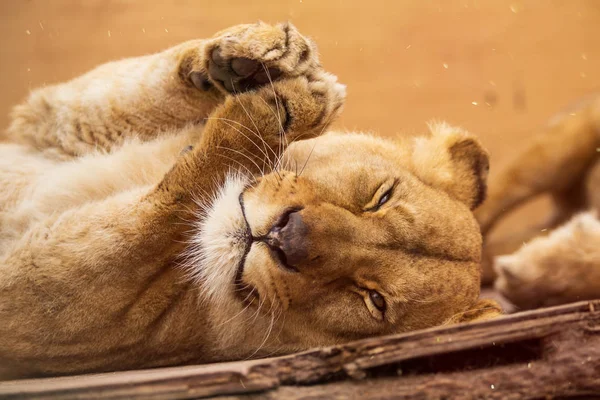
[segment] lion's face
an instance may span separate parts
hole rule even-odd
[[[488,158],[473,137],[445,126],[436,126],[432,138],[416,140],[416,144],[397,144],[363,135],[330,135],[293,144],[286,153],[287,170],[266,175],[250,185],[242,180],[230,182],[209,211],[200,240],[205,256],[202,276],[213,298],[226,303],[236,302],[251,312],[272,316],[271,325],[277,320],[279,342],[292,343],[296,349],[339,342],[373,335],[407,331],[442,324],[472,308],[479,296],[481,241],[480,229],[470,210],[481,200]]]

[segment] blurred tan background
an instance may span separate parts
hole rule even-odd
[[[32,88],[73,78],[100,63],[114,59],[157,51],[188,39],[208,36],[230,25],[261,20],[272,22],[289,20],[318,43],[324,65],[348,85],[347,107],[338,125],[344,128],[371,131],[388,136],[424,131],[426,121],[435,118],[458,124],[479,135],[492,154],[492,172],[498,169],[537,127],[541,127],[551,115],[578,98],[600,88],[600,0],[396,0],[238,0],[196,1],[22,0],[16,1],[4,0],[0,4],[0,125],[6,128],[10,107],[23,99]],[[528,215],[533,218],[544,207],[530,207]]]

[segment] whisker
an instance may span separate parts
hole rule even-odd
[[[267,146],[266,150],[268,150],[272,153],[275,158],[277,155],[275,152],[259,133],[251,129],[245,125],[235,120],[219,117],[208,117],[207,120],[218,120],[225,121],[227,122],[236,124],[240,126],[248,131],[254,135],[259,139]],[[260,99],[264,101],[261,96]]]
[[[273,164],[271,171],[276,173],[278,169],[277,166],[281,157],[283,151],[281,145],[281,140],[278,145],[278,150],[279,154],[275,153],[269,145],[274,154],[274,160],[272,166]],[[280,127],[280,136],[283,131],[283,129],[280,117],[278,113],[276,113],[270,105],[261,97],[259,97],[262,102],[268,107],[274,116],[278,119]],[[279,174],[277,175],[281,178]]]
[[[223,154],[219,154],[219,156],[220,156],[236,163],[241,167],[245,169],[248,173],[250,177],[254,177],[255,175],[248,167],[237,160],[233,158],[227,156]]]
[[[233,129],[234,129],[238,132],[253,144],[263,155],[268,161],[269,159],[269,158],[268,154],[264,151],[251,139],[238,129],[226,121],[224,121],[224,123]],[[261,170],[264,176],[264,168],[258,170]]]
[[[262,173],[264,172],[256,162],[251,158],[247,155],[240,151],[224,146],[218,146],[218,148],[230,151],[239,155],[243,157],[249,161],[256,167],[258,171]],[[242,162],[237,161],[241,164],[239,165],[245,165],[241,163]],[[245,167],[249,170],[250,172],[249,168]],[[225,155],[220,154],[223,156]]]
[[[248,112],[241,99],[240,100],[240,96],[236,93],[235,97],[237,101],[240,105],[254,126],[256,130],[256,132],[255,136],[256,136],[263,142],[263,146],[267,145],[272,151],[272,149],[268,145],[264,139],[260,136],[260,131],[256,123],[249,112]],[[270,159],[266,154],[266,147],[264,153],[267,160],[271,160]],[[274,166],[270,169],[273,170]],[[263,98],[259,96],[259,98],[261,98],[262,99]],[[234,88],[235,90],[235,85]]]
[[[232,321],[236,318],[242,314],[250,307],[251,303],[248,303],[243,309],[232,317],[221,323],[216,326],[219,327],[220,327]],[[252,290],[246,297],[243,301],[244,302],[246,302],[251,296],[254,293],[255,289],[254,287]]]
[[[265,336],[262,342],[255,351],[246,358],[246,359],[250,359],[251,358],[255,355],[261,350],[268,340],[271,334],[273,327],[275,323],[275,314],[271,312],[271,320]],[[271,308],[272,309],[274,302],[275,301],[272,301]]]
[[[315,142],[312,147],[311,150],[308,155],[305,161],[303,166],[302,167],[298,176],[301,176],[304,170],[307,165],[309,160],[313,153],[315,147],[317,143],[316,139]]]
[[[300,176],[301,176],[309,160],[313,153],[315,147],[317,143],[316,139],[315,142],[300,172]],[[329,124],[334,114],[332,113],[325,122],[321,130],[317,136],[321,136],[323,132]]]
[[[279,113],[280,111],[278,99],[270,73],[267,68],[265,64],[261,62],[261,64],[269,80],[270,85],[275,99],[275,103],[277,111],[276,116],[279,123],[280,130],[280,134],[283,138],[285,142],[285,148],[288,144],[287,142],[287,138],[284,131],[280,115]],[[278,144],[279,150],[279,154],[283,154],[283,143],[281,139]]]
[[[279,317],[283,316],[283,320],[280,324],[280,327],[274,340],[280,343],[280,336],[283,330],[285,322],[285,318],[286,314],[282,312],[284,311],[283,310],[281,307]],[[272,356],[272,355],[277,353],[285,346],[282,344],[270,352],[264,355],[266,357]]]
[[[252,324],[254,324],[260,313],[260,311],[265,302],[263,298],[262,299],[262,295],[260,298],[259,296],[259,304],[257,308],[257,310],[252,321]]]

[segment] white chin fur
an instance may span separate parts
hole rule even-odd
[[[239,197],[248,182],[247,177],[240,175],[230,175],[221,189],[216,195],[210,206],[205,208],[205,217],[199,219],[195,226],[196,231],[192,238],[187,257],[187,264],[191,278],[198,281],[205,295],[218,302],[225,301],[227,297],[233,293],[235,276],[245,249],[245,239],[246,227],[239,201]]]

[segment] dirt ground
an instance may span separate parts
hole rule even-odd
[[[349,129],[371,131],[387,136],[416,133],[424,130],[426,120],[445,119],[478,134],[492,154],[492,172],[502,165],[535,129],[543,125],[552,114],[576,99],[600,88],[600,2],[596,0],[517,0],[513,1],[455,0],[368,0],[254,0],[190,1],[26,0],[12,1],[0,1],[0,126],[6,127],[11,106],[22,100],[31,89],[71,78],[102,62],[157,51],[187,39],[204,37],[233,24],[263,20],[269,22],[289,20],[318,42],[324,65],[348,85],[349,96],[347,106],[338,126]],[[544,209],[537,204],[512,220],[513,224],[522,222],[522,215],[533,218]]]

